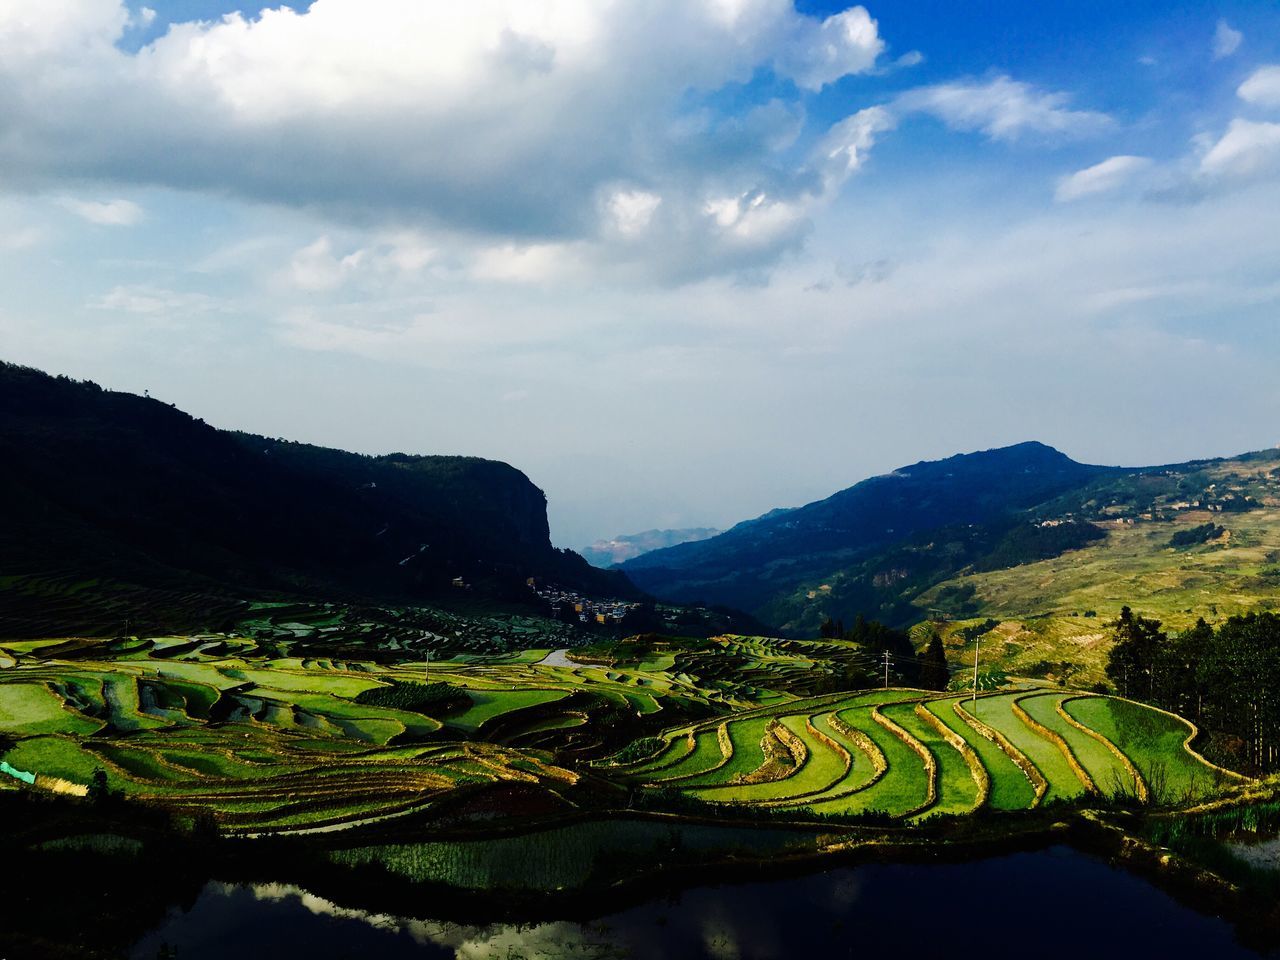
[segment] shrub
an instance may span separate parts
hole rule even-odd
[[[375,687],[361,691],[354,699],[359,704],[391,708],[430,715],[441,714],[464,708],[471,702],[464,690],[442,681],[428,684],[397,681],[388,686]]]
[[[1226,533],[1225,528],[1210,522],[1174,533],[1168,542],[1168,546],[1174,548],[1190,547],[1200,545],[1219,538]]]

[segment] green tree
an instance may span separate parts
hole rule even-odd
[[[950,677],[944,644],[940,636],[934,631],[924,652],[920,672],[920,686],[925,689],[932,690],[946,690],[949,684]]]
[[[1114,643],[1108,657],[1106,673],[1123,696],[1145,701],[1152,700],[1157,663],[1168,640],[1158,621],[1134,615],[1129,607],[1125,606],[1112,626]]]
[[[103,768],[95,768],[91,775],[87,793],[88,800],[95,805],[100,806],[112,799],[107,776]]]
[[[1243,762],[1258,770],[1273,770],[1280,762],[1280,615],[1266,613],[1230,618],[1217,629],[1211,644],[1199,663],[1198,678],[1203,699],[1203,718],[1212,728],[1239,738]]]

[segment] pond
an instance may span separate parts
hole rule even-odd
[[[431,903],[424,903],[417,919],[348,909],[296,887],[277,885],[236,886],[210,882],[188,911],[175,911],[135,945],[129,956],[143,960],[172,955],[185,960],[303,957],[313,960],[348,958],[531,958],[633,958],[637,960],[786,960],[790,958],[905,956],[1072,958],[1167,956],[1258,957],[1239,943],[1230,923],[1192,911],[1140,878],[1072,849],[1062,847],[953,864],[873,864],[758,882],[704,886],[611,911],[585,923],[551,917],[534,924],[463,925],[432,917]]]

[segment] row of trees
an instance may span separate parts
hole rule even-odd
[[[859,650],[846,669],[846,685],[849,689],[879,685],[883,680],[882,665],[886,652],[889,658],[890,679],[892,683],[934,690],[946,690],[951,678],[941,637],[934,633],[922,655],[918,655],[909,634],[858,615],[851,628],[846,629],[843,622],[828,618],[821,626],[820,634],[823,639],[839,639],[855,644]]]
[[[1230,753],[1237,762],[1260,772],[1280,769],[1280,614],[1264,613],[1232,617],[1215,628],[1200,619],[1192,629],[1170,637],[1159,621],[1136,615],[1126,606],[1113,626],[1115,641],[1105,670],[1119,694],[1153,704],[1193,719],[1198,725],[1214,734],[1221,748]]]

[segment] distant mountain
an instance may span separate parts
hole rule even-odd
[[[583,557],[595,566],[605,569],[651,552],[684,543],[706,540],[722,532],[714,528],[688,528],[669,530],[650,530],[636,534],[618,536],[610,540],[599,540],[580,551]]]
[[[455,576],[488,595],[521,597],[524,577],[537,575],[594,593],[635,595],[635,589],[621,574],[601,572],[570,551],[555,550],[550,543],[544,493],[508,464],[467,457],[390,455],[373,457],[216,429],[164,403],[0,363],[0,580],[37,574],[85,584],[86,603],[100,582],[153,590],[259,596],[269,593],[402,600],[450,593]]]
[[[955,571],[955,561],[980,562],[991,553],[1013,558],[1035,557],[1085,542],[1094,534],[1086,525],[1023,531],[1023,511],[1103,478],[1127,473],[1122,469],[1080,464],[1043,443],[1030,443],[914,464],[865,481],[822,500],[794,510],[776,511],[739,524],[717,537],[651,552],[623,564],[622,568],[641,588],[666,599],[719,603],[746,610],[781,628],[789,621],[777,603],[801,584],[837,571],[845,571],[876,561],[868,574],[874,593],[886,585],[918,576],[920,565],[927,568],[922,586]],[[950,560],[934,557],[924,564],[880,564],[881,556],[927,545],[939,536],[959,544]],[[850,598],[850,613],[882,614],[899,620],[892,607],[900,599],[895,591],[888,610],[880,610],[884,597]]]

